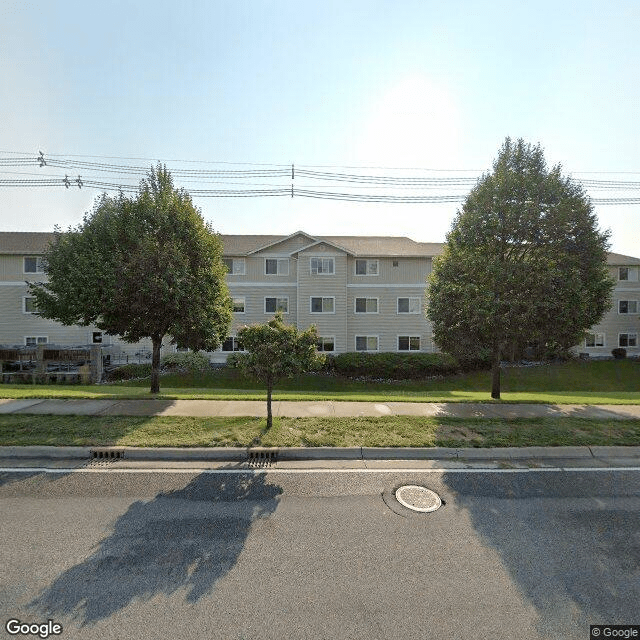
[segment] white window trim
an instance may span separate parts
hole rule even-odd
[[[637,348],[638,346],[638,332],[628,331],[626,332],[622,332],[618,333],[618,339],[617,343],[619,348]],[[622,335],[626,335],[627,337],[631,336],[635,336],[635,340],[636,344],[635,346],[628,347],[630,346],[623,347],[620,347],[620,336]]]
[[[35,296],[22,296],[22,310],[23,314],[32,315],[34,315],[36,312],[26,310],[26,303],[27,299],[31,299],[35,300]]]
[[[397,296],[396,311],[396,315],[420,315],[422,309],[421,298],[418,296]],[[418,310],[413,312],[412,311],[402,312],[399,309],[399,303],[400,299],[405,299],[409,300],[409,310],[411,306],[411,300],[413,299],[418,301]]]
[[[289,303],[289,296],[264,296],[264,303],[263,307],[264,311],[264,314],[274,314],[279,312],[285,315],[288,315],[290,306]],[[266,300],[272,298],[276,300],[276,311],[266,311]],[[277,307],[279,299],[287,301],[287,311],[278,311]]]
[[[29,275],[35,275],[44,274],[44,270],[42,268],[42,256],[34,255],[23,256],[23,273]],[[36,258],[36,271],[26,271],[26,260],[29,258]],[[40,270],[37,268],[40,267]]]
[[[312,256],[309,260],[309,271],[311,275],[328,276],[335,276],[335,258],[331,257],[323,256]],[[313,260],[326,260],[331,262],[332,268],[330,272],[323,272],[314,271],[312,266]]]
[[[335,353],[335,349],[336,341],[335,336],[318,336],[318,340],[331,340],[333,343],[333,347],[335,347],[331,350],[323,350],[319,352],[321,353]]]
[[[379,335],[355,335],[354,338],[354,350],[357,352],[368,352],[372,353],[380,351],[380,340]],[[364,338],[368,340],[370,338],[376,338],[377,342],[377,348],[374,350],[367,349],[365,350],[357,350],[357,338]]]
[[[335,296],[310,296],[309,301],[309,313],[315,315],[335,315],[336,311]],[[326,311],[313,311],[313,298],[319,298],[324,301],[325,299],[329,299],[333,300],[333,311],[330,312]]]
[[[269,276],[284,277],[289,276],[290,272],[290,259],[283,257],[264,257],[264,275]],[[273,274],[271,273],[267,273],[267,260],[277,260],[277,273]],[[280,266],[281,262],[286,263],[286,273],[281,273]]]
[[[638,313],[638,308],[640,305],[638,301],[639,300],[619,299],[618,302],[618,315],[634,315]],[[620,309],[620,303],[622,303],[623,302],[627,302],[627,306],[629,306],[629,303],[635,303],[636,305],[636,311],[632,311],[622,312]]]
[[[354,261],[354,275],[361,277],[374,277],[380,275],[380,265],[378,259],[356,258]],[[357,273],[357,262],[362,260],[366,261],[366,274],[361,274]],[[369,273],[369,262],[373,263],[373,262],[377,263],[377,273]]]
[[[412,352],[414,353],[422,351],[422,337],[419,335],[398,334],[396,337],[396,343],[397,351],[401,353],[408,353]],[[409,338],[409,348],[410,346],[410,342],[411,338],[417,338],[419,342],[419,349],[406,349],[401,350],[399,346],[399,341],[401,337]]]
[[[236,301],[240,301],[241,299],[243,306],[244,311],[237,311],[233,310],[232,312],[235,314],[246,314],[246,297],[242,296],[232,296],[232,305],[235,305]]]
[[[224,350],[223,347],[224,343],[227,339],[231,339],[232,341],[237,342],[238,341],[238,337],[234,335],[235,336],[226,336],[228,337],[223,340],[221,346],[220,344],[219,350],[223,353],[229,354],[234,353],[238,353],[245,352],[245,350],[244,349],[240,349]]]
[[[37,341],[44,338],[46,342],[42,344],[48,344],[49,342],[48,336],[24,336],[24,345],[27,346],[27,339],[30,338],[34,338],[36,341],[36,345],[33,346],[37,346]]]
[[[226,260],[230,260],[232,264],[232,269],[226,274],[229,276],[242,276],[246,275],[246,263],[245,258],[223,258]],[[241,265],[241,270],[236,271],[236,264]]]
[[[375,315],[380,313],[380,304],[379,297],[365,297],[359,296],[354,298],[354,314],[361,315]],[[358,300],[363,300],[361,299],[368,300],[376,300],[376,311],[366,311],[360,312],[356,310],[357,303],[355,302]],[[365,305],[366,307],[366,302]]]
[[[596,344],[592,345],[587,345],[587,338],[585,335],[584,344],[584,348],[599,348],[606,347],[606,334],[603,332],[591,332],[587,332],[588,335],[594,335],[594,341]],[[598,346],[598,336],[602,336],[602,344]]]

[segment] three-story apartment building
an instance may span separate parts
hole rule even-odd
[[[290,235],[223,235],[224,258],[228,268],[227,280],[234,304],[233,321],[229,337],[218,351],[210,355],[213,361],[224,362],[230,352],[242,349],[236,338],[237,329],[245,324],[264,323],[280,310],[286,321],[302,329],[314,323],[320,337],[318,349],[330,353],[357,351],[431,352],[438,348],[433,344],[431,323],[425,317],[425,285],[433,259],[443,251],[442,243],[420,243],[404,237],[338,236],[314,236],[300,231]],[[104,335],[95,327],[66,327],[38,316],[25,282],[42,280],[44,276],[40,256],[54,235],[47,233],[0,232],[0,344],[15,345],[46,343],[73,345],[100,343],[131,354],[151,349],[148,343],[127,344],[114,337]],[[638,335],[640,331],[640,259],[609,253],[608,262],[616,283],[612,307],[599,324],[591,329],[576,350],[594,356],[608,356],[613,348],[621,346],[630,354],[640,354]],[[174,347],[167,344],[164,351],[174,351]]]

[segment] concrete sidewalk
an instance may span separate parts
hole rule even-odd
[[[559,418],[568,417],[606,419],[640,419],[640,405],[578,405],[473,403],[367,402],[303,401],[274,401],[272,407],[274,416],[291,417],[342,417],[408,415],[412,416],[466,418]],[[266,417],[266,401],[186,400],[123,400],[83,399],[79,400],[61,399],[26,399],[20,400],[0,399],[0,414],[168,416],[239,416]]]

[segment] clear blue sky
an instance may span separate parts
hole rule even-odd
[[[167,2],[162,0],[45,3],[6,0],[0,4],[0,151],[130,157],[169,161],[168,167],[187,166],[171,159],[248,163],[345,166],[406,167],[427,169],[466,170],[475,176],[488,169],[506,135],[542,145],[549,165],[560,163],[573,177],[640,181],[640,4],[637,0],[508,2],[499,0],[454,2],[349,0],[316,2],[262,1]],[[458,204],[362,204],[298,198],[195,199],[204,216],[222,233],[291,233],[300,228],[319,235],[407,235],[419,241],[443,241]],[[78,224],[98,193],[89,189],[0,188],[0,230],[44,230]],[[612,251],[640,257],[640,205],[596,207],[601,227],[612,229]],[[618,197],[640,195],[639,190],[609,194]],[[38,174],[37,166],[10,170]],[[0,178],[21,177],[3,170]],[[209,169],[227,165],[192,165]],[[600,198],[607,192],[589,192]]]

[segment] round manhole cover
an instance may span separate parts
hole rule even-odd
[[[395,493],[396,498],[400,504],[412,510],[420,512],[431,512],[437,510],[442,504],[440,497],[434,492],[422,486],[410,485],[405,485],[397,489]]]

